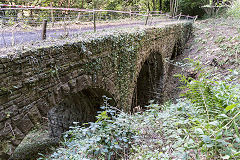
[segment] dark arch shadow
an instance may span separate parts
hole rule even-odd
[[[154,100],[155,103],[161,103],[162,101],[162,97],[163,77],[163,72],[164,74],[162,55],[158,52],[152,52],[148,58],[144,63],[139,73],[139,75],[137,79],[137,83],[135,87],[133,96],[132,101],[132,112],[134,107],[139,106],[144,109],[144,106],[148,105],[150,100]]]
[[[175,44],[173,50],[170,60],[174,60],[175,58],[181,54],[182,54],[183,50],[181,43],[181,42],[179,39]]]
[[[103,96],[107,96],[107,97],[112,99],[107,102],[111,105],[114,106],[117,104],[113,97],[110,93],[102,89],[98,88],[89,88],[83,90],[79,92],[68,96],[59,104],[51,109],[48,113],[49,128],[49,132],[51,137],[61,137],[62,133],[68,130],[70,126],[73,126],[73,122],[79,122],[80,125],[84,123],[90,122],[94,122],[96,119],[97,111],[101,111],[100,107],[104,104]]]

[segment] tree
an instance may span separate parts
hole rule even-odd
[[[152,0],[153,8],[152,6],[154,12],[155,10],[156,12],[156,1],[154,0]]]
[[[159,1],[159,11],[162,11],[162,5],[163,3],[162,2],[164,1],[160,0]]]
[[[181,0],[180,4],[179,5],[179,11],[184,14],[187,15],[193,15],[191,16],[198,15],[200,17],[204,15],[205,13],[203,9],[202,10],[202,6],[203,6],[209,3],[209,0],[196,0],[198,1],[194,0]]]
[[[171,16],[176,16],[178,12],[179,2],[179,0],[170,0],[170,10]]]

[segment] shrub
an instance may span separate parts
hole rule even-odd
[[[98,119],[95,123],[89,123],[88,127],[75,126],[64,135],[64,139],[62,147],[45,159],[69,159],[73,160],[81,159],[85,160],[90,159],[135,159],[142,160],[149,159],[153,160],[182,159],[231,159],[235,160],[240,159],[240,133],[240,86],[238,83],[234,84],[232,80],[236,77],[236,73],[225,80],[210,79],[211,75],[209,75],[199,62],[190,61],[198,74],[198,79],[189,78],[182,75],[177,75],[183,83],[182,89],[184,98],[179,99],[176,104],[168,102],[163,105],[150,104],[145,112],[132,114],[124,113],[109,105],[106,98],[103,108],[102,106],[103,111],[99,112]]]
[[[231,84],[234,77],[230,76],[225,81],[221,80],[208,79],[210,76],[205,69],[202,68],[199,62],[193,62],[192,62],[196,69],[199,75],[198,80],[186,77],[182,75],[178,75],[179,79],[185,84],[182,88],[186,91],[181,95],[188,99],[191,103],[191,105],[194,109],[195,115],[188,114],[188,118],[191,126],[187,129],[189,134],[193,139],[197,145],[196,147],[190,146],[196,149],[201,151],[209,159],[240,159],[240,133],[239,129],[240,125],[240,86],[238,83],[234,84]]]
[[[200,7],[206,4],[206,1],[204,0],[181,0],[180,3],[180,12],[181,12],[186,15],[193,15],[191,16],[198,15],[200,17],[202,17],[205,13],[203,9]]]
[[[95,123],[91,122],[87,123],[88,127],[80,126],[77,125],[73,127],[69,131],[65,133],[64,137],[63,146],[57,149],[57,151],[45,159],[58,160],[63,160],[67,159],[76,160],[83,159],[81,160],[96,159],[118,159],[122,157],[129,152],[132,143],[135,138],[135,131],[131,127],[131,122],[132,122],[131,118],[128,114],[124,113],[109,105],[108,102],[109,98],[105,97],[104,106],[100,107],[104,110],[100,111],[97,117],[99,119]]]
[[[235,0],[230,7],[227,12],[228,15],[238,18],[240,18],[240,0]]]

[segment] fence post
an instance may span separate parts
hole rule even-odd
[[[197,20],[198,16],[199,15],[195,16],[194,21],[195,22]]]
[[[46,32],[47,24],[47,20],[45,20],[47,19],[43,20],[43,24],[42,33],[42,40],[45,40],[46,38]]]
[[[94,9],[93,14],[93,20],[94,28],[94,32],[96,32],[96,13]]]
[[[147,12],[146,22],[145,20],[145,25],[149,24],[148,23],[149,15],[149,9]]]
[[[77,22],[79,22],[81,14],[80,10],[77,17]]]
[[[182,12],[181,14],[180,12],[178,19],[178,22],[181,18]]]
[[[55,22],[54,16],[54,12],[52,8],[51,10],[51,17],[52,23],[52,27],[54,27],[54,20]],[[50,7],[53,8],[53,5],[51,1],[50,3]]]
[[[130,15],[130,19],[132,19],[132,12],[130,8],[129,17]]]

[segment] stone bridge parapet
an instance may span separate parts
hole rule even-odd
[[[83,122],[94,119],[92,114],[96,112],[97,103],[93,102],[98,100],[103,94],[112,96],[118,108],[127,111],[131,111],[133,105],[143,105],[145,102],[138,101],[145,93],[136,93],[138,89],[136,88],[141,71],[146,61],[151,57],[151,60],[146,65],[151,65],[155,64],[154,60],[157,60],[158,69],[151,69],[159,74],[155,74],[156,80],[161,80],[164,89],[164,81],[167,81],[166,74],[168,71],[168,65],[165,60],[173,58],[178,54],[191,34],[192,26],[192,22],[179,22],[163,26],[159,26],[129,29],[124,29],[111,32],[104,31],[66,39],[35,43],[32,45],[22,46],[7,50],[0,50],[1,54],[0,63],[0,152],[11,154],[29,132],[36,126],[48,120],[54,123],[54,118],[49,117],[50,112],[66,113],[69,108],[76,106],[81,105],[80,109],[69,109],[69,115],[62,117],[63,120],[62,125],[68,127],[77,117],[71,117],[76,110],[83,117],[79,121]],[[83,106],[93,106],[92,110]],[[60,135],[52,130],[52,135]],[[141,97],[134,98],[136,94]],[[150,98],[146,93],[147,98]],[[70,120],[67,125],[67,120]],[[142,97],[142,100],[146,99]]]

